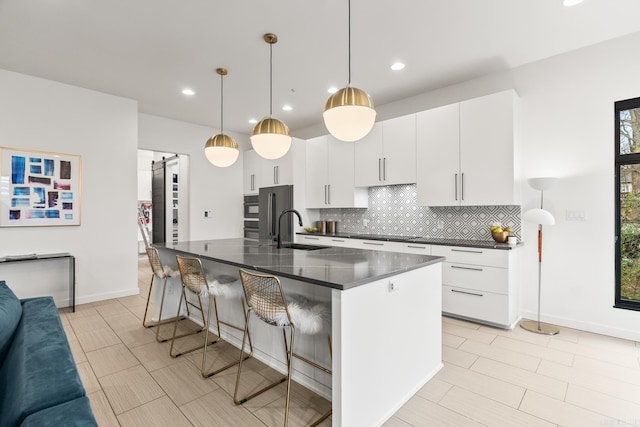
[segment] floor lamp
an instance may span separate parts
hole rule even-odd
[[[557,178],[543,177],[545,178],[533,178],[528,181],[531,187],[541,192],[540,199],[540,208],[530,209],[523,214],[523,220],[532,223],[538,224],[538,306],[537,321],[527,320],[521,321],[520,326],[524,329],[533,332],[546,335],[555,335],[559,333],[559,329],[552,325],[540,322],[541,283],[542,261],[543,225],[555,225],[555,220],[552,214],[543,208],[543,203],[544,191],[553,187],[557,183]]]

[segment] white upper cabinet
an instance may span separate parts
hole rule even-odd
[[[260,156],[253,150],[248,150],[243,152],[243,191],[245,195],[257,194],[260,186],[260,178],[262,174],[261,167]]]
[[[307,208],[329,208],[368,207],[368,193],[366,189],[355,189],[354,184],[354,143],[339,141],[328,135],[307,140],[306,153],[307,157],[306,186]]]
[[[460,169],[463,174],[462,201],[464,205],[511,205],[519,203],[514,182],[514,112],[515,92],[506,91],[462,102],[460,106]]]
[[[382,154],[383,150],[382,127],[382,122],[376,122],[370,132],[362,139],[354,142],[355,152],[355,187],[363,187],[384,185],[382,177]]]
[[[293,185],[293,145],[292,146],[288,153],[280,159],[272,160],[265,159],[261,157],[253,150],[248,150],[243,153],[243,190],[244,194],[258,194],[259,188],[280,185]],[[296,143],[295,140],[292,144]]]
[[[293,185],[293,145],[286,155],[278,159],[273,160],[263,159],[261,158],[262,169],[261,173],[262,179],[262,186]]]
[[[429,206],[446,206],[459,204],[461,199],[459,192],[460,168],[459,123],[459,103],[449,105],[417,113],[417,199],[418,205]]]
[[[515,92],[506,91],[418,113],[417,124],[417,197],[419,205],[434,206],[444,206],[511,205],[520,203],[515,184],[514,135],[514,112]]]
[[[361,140],[355,142],[355,186],[362,187],[411,183],[416,182],[416,114],[408,115],[376,123],[370,133]]]

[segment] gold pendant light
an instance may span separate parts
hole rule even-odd
[[[250,138],[253,147],[257,154],[266,159],[277,159],[283,156],[289,151],[292,140],[289,129],[285,123],[272,117],[272,63],[272,52],[273,44],[277,43],[277,35],[268,33],[263,36],[264,41],[269,44],[270,48],[270,108],[269,117],[263,119],[255,125]]]
[[[221,81],[221,129],[220,133],[209,138],[205,145],[204,151],[207,158],[213,165],[220,167],[228,167],[235,163],[239,155],[238,145],[231,136],[224,134],[223,119],[223,77],[229,73],[226,68],[217,68],[216,72],[220,75]]]
[[[325,125],[329,132],[336,138],[342,141],[350,142],[359,140],[368,134],[371,130],[375,122],[376,114],[372,98],[367,93],[360,89],[351,86],[351,1],[349,0],[348,5],[348,83],[346,87],[336,92],[327,100],[323,116]]]

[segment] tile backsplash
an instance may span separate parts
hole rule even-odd
[[[409,184],[369,188],[369,208],[320,209],[320,220],[334,220],[339,222],[337,231],[350,233],[395,235],[455,239],[491,240],[489,225],[495,222],[512,227],[512,234],[521,239],[521,205],[497,206],[433,207],[417,206],[416,184]]]

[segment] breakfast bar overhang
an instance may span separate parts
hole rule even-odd
[[[375,426],[383,423],[442,368],[441,345],[441,319],[442,257],[332,247],[312,248],[276,248],[272,242],[262,242],[246,239],[225,239],[156,244],[164,263],[175,265],[175,255],[200,257],[207,268],[237,274],[239,268],[279,276],[287,292],[295,292],[330,301],[332,357],[326,361],[331,364],[332,376],[324,381],[321,373],[294,372],[294,379],[331,399],[333,408],[332,426]],[[255,341],[254,357],[282,371],[284,366],[274,353],[271,340]],[[237,336],[224,337],[239,347],[242,338]],[[319,346],[301,341],[310,351]]]

